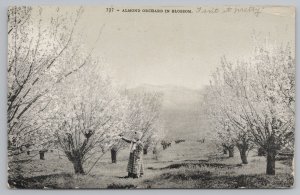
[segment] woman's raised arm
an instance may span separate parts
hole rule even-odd
[[[135,142],[133,141],[123,137],[121,137],[121,139],[128,143]]]

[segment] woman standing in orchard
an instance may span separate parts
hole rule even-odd
[[[128,177],[129,178],[137,178],[142,177],[143,173],[144,173],[143,162],[143,143],[141,142],[142,134],[143,136],[142,132],[136,131],[134,134],[133,139],[128,139],[120,135],[122,140],[123,140],[126,142],[131,144],[130,147],[130,153],[127,167]]]

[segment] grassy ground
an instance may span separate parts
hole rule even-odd
[[[158,160],[154,159],[150,151],[148,155],[144,156],[145,174],[142,178],[136,179],[125,179],[128,154],[128,150],[121,151],[118,155],[118,161],[116,165],[111,163],[109,154],[105,155],[96,165],[91,173],[87,175],[77,175],[73,174],[73,168],[71,163],[64,157],[59,158],[57,151],[46,153],[46,160],[39,160],[38,155],[29,160],[21,160],[29,158],[24,153],[17,158],[10,159],[9,181],[10,187],[15,188],[281,188],[293,186],[293,179],[291,161],[276,161],[276,176],[265,176],[265,157],[259,157],[252,153],[248,155],[249,164],[241,166],[239,157],[237,151],[234,158],[228,158],[222,154],[218,154],[215,146],[208,141],[204,144],[196,141],[185,141],[187,142],[176,144],[172,143],[172,147],[160,152]],[[86,171],[91,165],[88,164],[84,167]]]

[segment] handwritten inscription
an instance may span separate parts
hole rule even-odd
[[[262,13],[263,7],[260,7],[251,6],[247,7],[217,7],[219,8],[211,7],[198,7],[196,13],[205,14],[237,14],[246,13],[253,14],[257,17]]]

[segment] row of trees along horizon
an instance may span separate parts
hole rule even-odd
[[[52,147],[62,151],[67,158],[73,164],[75,173],[89,173],[101,157],[108,151],[114,150],[114,154],[128,146],[117,136],[121,133],[129,136],[134,131],[142,131],[145,148],[154,148],[167,134],[162,126],[161,115],[162,94],[152,92],[134,92],[120,88],[110,77],[105,69],[93,55],[93,48],[87,50],[79,37],[75,35],[79,20],[85,9],[79,8],[67,13],[58,8],[51,7],[46,9],[53,9],[51,17],[44,17],[42,8],[33,9],[29,7],[10,7],[8,11],[8,102],[7,112],[8,134],[8,147],[9,155],[17,155],[23,147],[42,152]],[[267,158],[267,174],[275,174],[275,156],[282,148],[293,147],[295,107],[295,62],[289,46],[283,47],[268,47],[258,46],[253,58],[247,61],[228,62],[224,56],[221,61],[221,65],[213,75],[211,85],[204,90],[204,106],[214,122],[212,127],[216,129],[218,138],[216,142],[231,153],[235,146],[240,150],[242,162],[247,164],[247,153],[256,146],[266,152]],[[83,165],[89,161],[93,165],[87,172],[83,169]],[[101,35],[102,25],[99,36]]]

